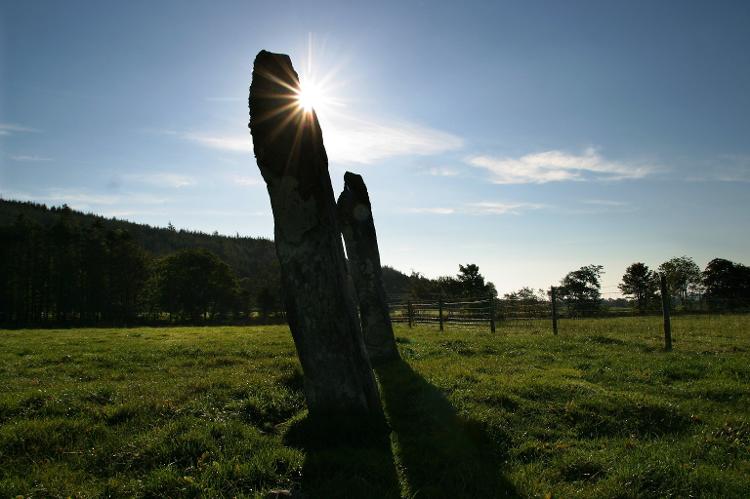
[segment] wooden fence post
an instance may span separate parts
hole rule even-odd
[[[414,316],[413,311],[413,306],[411,301],[409,301],[407,305],[408,323],[408,327],[411,328],[413,327]]]
[[[443,315],[443,303],[442,298],[439,302],[438,306],[439,316],[439,329],[440,331],[444,331]]]
[[[665,351],[672,351],[671,323],[670,316],[670,296],[668,290],[666,278],[665,274],[661,273],[660,276],[660,282],[663,317],[664,329]]]
[[[556,300],[556,288],[552,285],[550,293],[551,298],[552,318],[552,324],[553,334],[558,335],[557,311]]]
[[[489,311],[490,327],[491,333],[495,333],[496,331],[495,316],[495,300],[494,296],[490,296],[490,306]]]

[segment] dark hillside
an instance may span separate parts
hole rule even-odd
[[[128,232],[142,248],[152,255],[157,257],[166,255],[182,249],[205,249],[215,254],[232,268],[238,277],[251,277],[255,279],[278,279],[278,268],[273,241],[265,238],[237,237],[151,226],[74,210],[69,210],[70,219],[77,226],[88,226],[98,221],[107,229],[112,230],[119,229]],[[64,207],[48,207],[43,204],[0,199],[0,227],[12,225],[21,214],[30,222],[35,222],[45,227],[53,225]]]
[[[14,325],[83,322],[120,324],[149,317],[151,321],[179,318],[195,317],[194,297],[207,294],[208,267],[195,270],[194,265],[206,265],[217,269],[225,264],[230,271],[218,270],[221,284],[213,283],[217,294],[201,306],[204,320],[238,320],[260,309],[263,316],[282,309],[280,273],[274,245],[271,239],[213,234],[152,226],[73,210],[66,206],[52,208],[40,203],[0,200],[0,272],[4,285],[0,291],[0,322]],[[384,267],[387,292],[394,297],[403,296],[409,290],[409,277],[394,269]],[[194,264],[179,266],[190,260]]]

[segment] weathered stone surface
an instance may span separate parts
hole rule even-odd
[[[311,415],[359,413],[369,417],[382,418],[383,414],[376,383],[366,352],[353,298],[347,290],[344,252],[336,216],[335,200],[328,170],[328,162],[316,114],[303,112],[296,103],[296,90],[300,84],[288,56],[261,51],[255,59],[249,99],[251,131],[257,163],[268,188],[275,224],[275,243],[280,265],[288,320],[303,370],[306,399]]]
[[[376,233],[368,191],[361,176],[347,171],[344,177],[345,187],[338,200],[337,207],[339,222],[346,246],[350,269],[356,290],[365,342],[371,361],[378,362],[399,358],[391,322],[383,280]]]

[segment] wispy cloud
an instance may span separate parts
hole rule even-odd
[[[543,183],[568,181],[605,180],[618,180],[642,178],[652,173],[656,168],[650,165],[608,160],[592,148],[588,148],[581,154],[573,154],[557,150],[528,154],[517,158],[484,156],[474,156],[467,158],[466,162],[472,166],[485,169],[491,173],[493,182],[499,184],[508,184]]]
[[[426,170],[426,173],[433,176],[450,177],[459,175],[459,170],[443,167],[433,167]]]
[[[23,162],[43,162],[52,160],[52,158],[34,155],[10,155],[9,158],[14,161]]]
[[[195,178],[185,175],[166,172],[156,172],[154,173],[137,173],[124,175],[124,178],[130,180],[141,183],[162,187],[180,188],[194,185],[197,183]]]
[[[12,123],[0,123],[0,136],[4,136],[11,135],[15,133],[39,133],[40,130],[34,128]]]
[[[405,210],[408,213],[425,214],[429,214],[448,215],[456,213],[457,210],[455,208],[441,207],[424,207],[422,208],[409,208]]]
[[[577,215],[622,214],[633,213],[639,211],[639,206],[634,205],[629,202],[617,200],[597,199],[580,200],[578,203],[570,203],[561,208],[559,212],[571,215]]]
[[[717,182],[740,183],[750,182],[750,155],[736,154],[722,154],[713,158],[702,160],[697,163],[693,172],[682,179],[687,182]]]
[[[121,204],[145,204],[152,205],[165,203],[167,199],[159,197],[142,194],[100,194],[83,191],[56,189],[51,189],[32,194],[24,192],[2,192],[2,196],[7,199],[14,199],[24,201],[33,201],[51,204],[65,204],[77,209],[86,210],[101,206],[109,206]]]
[[[508,214],[517,215],[525,211],[542,209],[547,205],[535,203],[513,202],[506,203],[498,202],[479,202],[467,205],[467,210],[469,213],[486,215],[503,215]]]
[[[227,151],[252,153],[252,141],[249,132],[245,135],[226,135],[189,132],[178,134],[180,137],[206,147]]]
[[[432,207],[412,208],[405,210],[408,213],[446,215],[460,214],[471,215],[518,215],[526,211],[542,209],[547,207],[547,205],[536,203],[514,202],[487,202],[468,203],[457,207]]]
[[[619,207],[628,206],[629,203],[622,201],[611,200],[594,199],[584,200],[583,199],[582,204],[601,206],[615,207]]]
[[[331,161],[346,163],[373,164],[388,158],[400,156],[429,156],[459,149],[465,144],[460,137],[443,131],[407,122],[393,122],[385,123],[347,116],[332,118],[323,123],[323,133],[325,145]]]
[[[722,182],[750,182],[750,155],[734,155],[726,154],[720,156],[717,161],[713,163],[712,175],[710,179]]]
[[[230,132],[228,133],[216,132],[183,131],[170,129],[146,129],[145,132],[151,134],[171,136],[197,144],[201,146],[224,151],[247,153],[252,153],[252,141],[249,132]]]
[[[324,143],[330,161],[342,163],[373,164],[391,157],[404,156],[429,156],[459,149],[463,146],[463,139],[450,133],[408,122],[382,122],[339,114],[321,119]],[[249,133],[234,132],[230,133],[163,130],[158,133],[175,136],[202,146],[225,151],[252,154],[252,140]]]
[[[263,183],[261,179],[257,177],[236,175],[229,177],[233,183],[237,185],[244,186],[255,186],[260,185]]]

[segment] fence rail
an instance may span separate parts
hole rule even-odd
[[[433,302],[419,302],[393,303],[389,305],[392,322],[401,323],[406,323],[411,327],[415,324],[438,324],[441,331],[449,324],[454,325],[488,325],[491,331],[495,333],[495,323],[496,317],[495,300],[490,297],[482,299],[468,299],[464,301],[446,301],[440,300]]]
[[[662,283],[659,301],[658,305],[654,304],[647,308],[638,310],[632,306],[608,306],[601,300],[587,302],[559,300],[556,288],[551,288],[547,300],[541,298],[527,301],[521,300],[503,300],[492,297],[459,299],[419,300],[394,303],[389,304],[392,323],[406,323],[411,327],[415,324],[437,324],[441,332],[448,326],[477,326],[488,325],[491,332],[495,332],[497,327],[525,325],[539,327],[548,321],[549,327],[553,334],[558,334],[560,319],[573,320],[582,318],[644,316],[662,316],[665,350],[671,350],[671,332],[670,317],[677,315],[709,315],[726,312],[737,313],[749,313],[746,308],[741,310],[731,304],[713,300],[702,300],[688,305],[683,303],[680,307],[674,307],[666,283]]]

